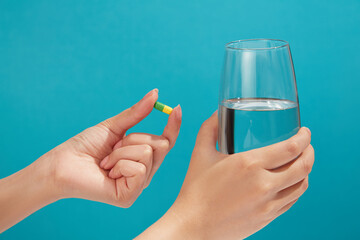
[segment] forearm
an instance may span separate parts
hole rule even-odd
[[[49,174],[49,170],[44,163],[45,159],[39,159],[39,160],[16,173],[10,176],[0,180],[0,232],[4,231],[39,209],[57,200],[56,192]]]

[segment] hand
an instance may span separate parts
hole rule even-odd
[[[44,155],[44,161],[51,161],[51,167],[55,181],[56,189],[60,190],[60,198],[74,197],[98,201],[122,207],[129,207],[136,199],[148,184],[168,152],[174,145],[178,135],[181,123],[181,106],[175,107],[161,136],[136,133],[125,136],[126,131],[144,119],[152,110],[154,104],[158,97],[157,88],[147,94],[140,102],[116,116],[86,130]],[[102,168],[98,165],[102,159]]]
[[[106,170],[110,170],[109,177],[115,179],[121,179],[124,175],[123,170],[127,168],[122,166],[133,165],[137,164],[141,169],[144,165],[146,169],[144,176],[143,187],[146,188],[165,157],[170,150],[174,145],[179,132],[180,122],[173,122],[178,125],[171,126],[173,125],[170,121],[161,136],[143,133],[132,133],[126,136],[115,145],[112,153],[104,158],[100,163],[100,167]],[[179,120],[181,121],[181,109],[177,110],[180,117]],[[131,163],[130,159],[138,163]]]
[[[140,194],[142,189],[146,188],[165,157],[170,150],[174,145],[179,132],[180,121],[175,122],[169,122],[164,131],[163,135],[161,136],[143,133],[132,133],[125,137],[116,144],[112,153],[103,159],[100,164],[100,167],[106,170],[110,170],[108,176],[111,178],[116,180],[117,186],[117,193],[125,199],[134,199]],[[179,116],[178,120],[181,120],[181,109],[176,110]],[[132,191],[137,191],[137,193],[133,193]]]
[[[222,154],[216,150],[216,146],[218,127],[218,117],[214,113],[203,125],[200,129],[187,174],[179,195],[174,204],[162,218],[141,235],[138,239],[152,239],[154,232],[157,239],[239,239],[245,238],[259,230],[290,208],[305,191],[308,186],[308,175],[311,171],[314,160],[314,151],[310,143],[310,131],[306,128],[301,128],[298,134],[287,140],[273,145],[250,151],[230,155]]]
[[[0,233],[10,227],[37,210],[61,198],[82,198],[106,203],[122,207],[128,207],[134,202],[141,192],[148,184],[168,152],[174,145],[178,135],[181,123],[181,106],[175,107],[161,136],[137,133],[125,136],[126,131],[146,117],[152,110],[154,104],[158,97],[158,92],[156,88],[147,94],[140,102],[116,116],[106,120],[98,125],[87,129],[44,155],[29,166],[10,176],[0,180]],[[104,158],[101,169],[98,163]],[[110,174],[107,170],[112,167]]]

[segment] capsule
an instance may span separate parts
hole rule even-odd
[[[154,108],[160,111],[170,115],[173,109],[170,107],[157,101],[156,103],[155,101]]]

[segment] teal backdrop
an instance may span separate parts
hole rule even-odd
[[[160,100],[172,106],[181,104],[183,111],[183,125],[176,146],[167,157],[150,185],[131,208],[123,209],[95,202],[76,199],[61,200],[42,209],[2,234],[0,239],[132,239],[166,212],[176,198],[186,173],[197,132],[201,124],[217,107],[218,87],[223,63],[224,45],[231,40],[255,38],[277,38],[289,41],[294,60],[299,92],[302,125],[310,127],[313,134],[312,142],[316,151],[316,161],[311,175],[309,189],[293,208],[249,239],[353,239],[359,236],[360,193],[359,116],[357,97],[360,92],[360,0],[291,0],[225,0],[221,1],[203,0],[189,0],[175,1],[163,0],[141,1],[136,0],[28,1],[0,0],[0,178],[5,177],[23,168],[51,149],[84,129],[118,113],[136,102],[150,89],[159,88]],[[147,119],[132,130],[160,134],[166,123],[166,115],[154,111]]]

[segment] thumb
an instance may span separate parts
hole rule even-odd
[[[216,150],[216,145],[218,133],[218,120],[217,111],[215,111],[210,118],[205,121],[202,125],[200,129],[197,137],[196,142],[189,166],[189,169],[185,181],[189,181],[197,177],[198,173],[200,173],[217,162],[220,153]]]
[[[210,118],[207,119],[202,125],[200,129],[196,140],[196,144],[195,148],[204,148],[208,151],[217,151],[216,146],[217,139],[218,135],[218,120],[217,111],[215,111]]]
[[[133,106],[125,110],[119,114],[100,123],[102,125],[108,128],[112,132],[119,136],[123,136],[127,130],[134,126],[142,120],[149,115],[152,110],[154,105],[158,98],[158,89],[154,89],[146,94],[140,101]]]

